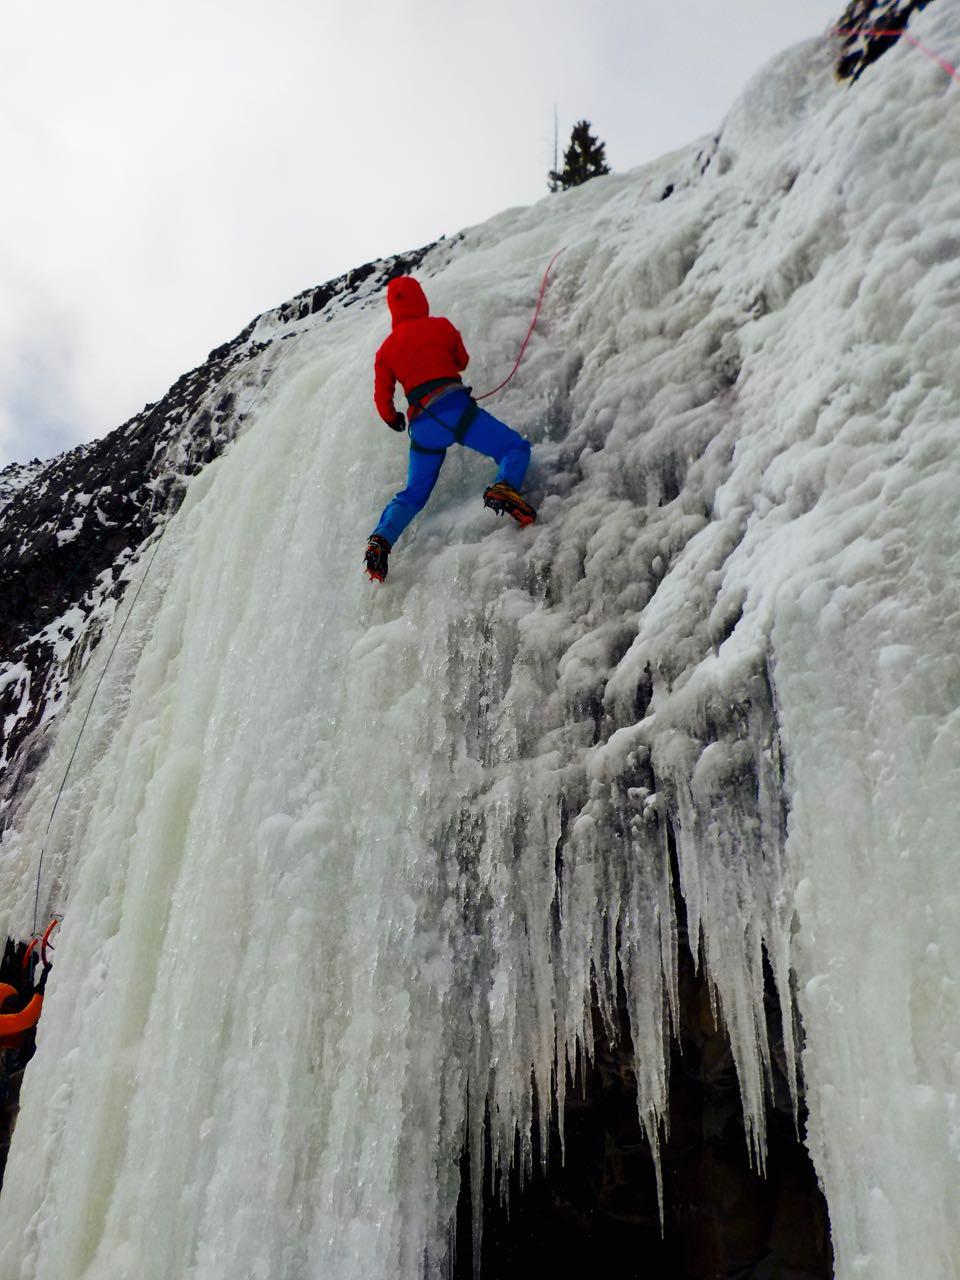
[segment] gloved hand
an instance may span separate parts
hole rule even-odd
[[[39,981],[34,988],[34,994],[44,995],[48,975],[52,967],[51,963],[48,962],[43,965],[42,973]]]
[[[396,413],[392,421],[387,424],[393,431],[400,432],[404,432],[406,429],[406,421],[405,416],[401,413]]]

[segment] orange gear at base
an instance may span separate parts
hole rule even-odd
[[[0,1049],[18,1048],[22,1044],[25,1034],[36,1026],[42,1010],[43,1002],[43,995],[37,992],[32,995],[22,1010],[6,1013],[2,1012],[3,1005],[12,997],[19,995],[17,988],[7,983],[0,982]]]

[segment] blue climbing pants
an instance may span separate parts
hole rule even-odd
[[[448,447],[456,442],[454,431],[471,402],[467,392],[458,388],[434,400],[414,420],[410,427],[411,445],[406,487],[394,497],[385,509],[374,532],[387,540],[392,546],[413,519],[424,507],[435,485]],[[460,443],[495,460],[499,465],[496,481],[504,481],[519,491],[530,460],[531,446],[523,437],[482,409],[478,409]],[[418,452],[418,447],[433,452]]]

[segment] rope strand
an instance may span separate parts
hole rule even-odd
[[[170,522],[170,516],[163,523],[146,568],[99,676],[83,719],[55,799],[45,830],[38,862],[32,935],[37,935],[39,913],[39,900],[43,865],[49,833],[90,716],[106,674],[110,666],[147,579],[153,567],[159,548]],[[281,357],[262,383],[247,413],[252,413],[268,385],[284,360],[291,346],[296,346],[297,338],[287,346],[283,347]],[[226,389],[232,380],[242,372],[241,367],[225,384],[221,391]]]
[[[550,272],[557,259],[564,250],[562,246],[552,257],[547,267],[542,280],[534,314],[514,365],[511,371],[503,381],[491,390],[473,398],[478,402],[492,396],[501,390],[509,383],[520,367],[525,351],[535,327],[541,310]]]

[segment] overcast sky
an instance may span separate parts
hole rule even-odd
[[[716,129],[740,88],[769,57],[795,42],[822,33],[844,8],[843,0],[455,0],[174,0],[148,6],[125,0],[4,0],[0,115],[3,197],[0,201],[0,463],[48,455],[112,429],[263,310],[369,259],[425,243],[545,194],[545,173],[552,163],[554,102],[559,109],[561,149],[576,118],[590,118],[614,169],[628,169]]]

